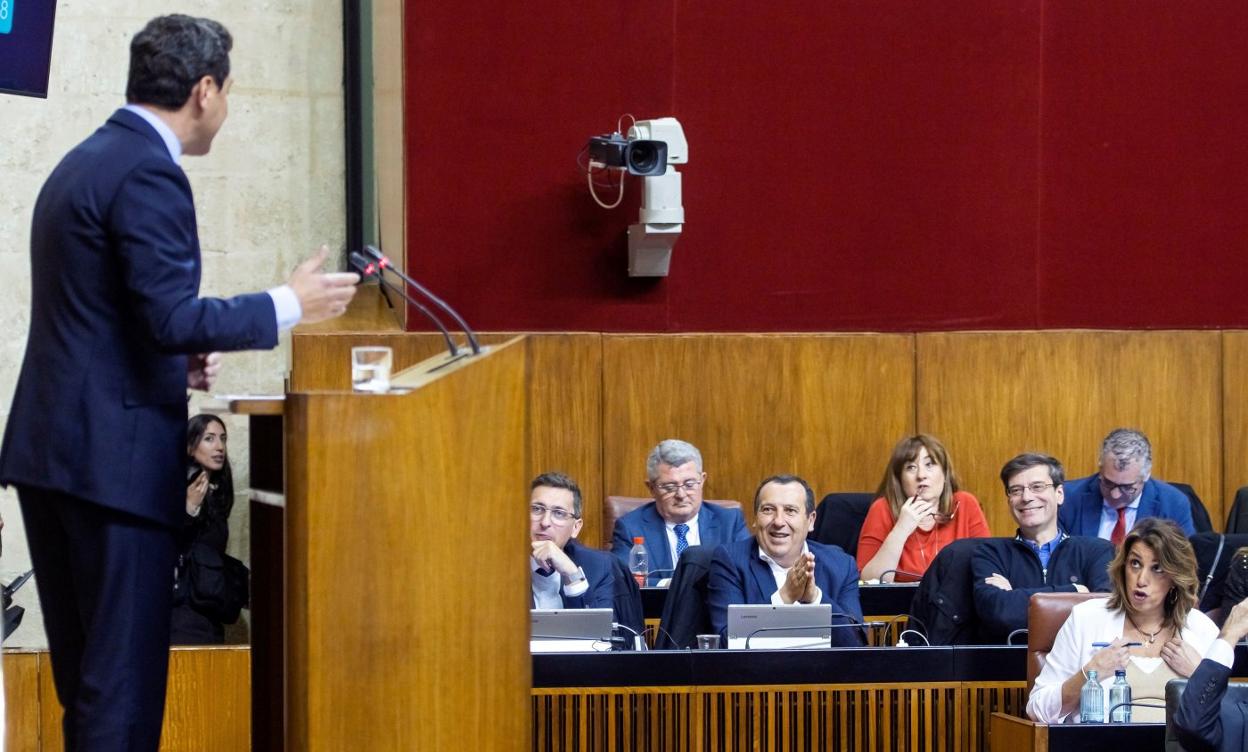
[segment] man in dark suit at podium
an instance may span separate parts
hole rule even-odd
[[[703,503],[703,490],[707,476],[699,450],[684,440],[669,439],[663,441],[652,450],[647,459],[647,486],[654,500],[616,520],[613,532],[612,551],[626,566],[634,538],[642,537],[649,556],[649,571],[661,577],[671,577],[680,555],[687,547],[695,545],[712,546],[751,538],[740,511]]]
[[[30,333],[0,457],[0,483],[17,486],[38,586],[67,750],[157,751],[164,708],[175,548],[174,529],[185,513],[187,388],[209,389],[221,365],[218,351],[273,348],[281,328],[340,315],[354,293],[355,274],[320,274],[326,251],[298,267],[285,286],[228,299],[199,298],[200,256],[191,186],[178,163],[182,155],[205,155],[226,116],[231,37],[220,24],[204,19],[170,15],[152,20],[132,41],[126,106],[62,160],[45,183],[35,206],[31,235],[32,301]]]
[[[614,593],[613,562],[610,554],[583,546],[575,540],[583,525],[583,502],[579,486],[568,476],[553,472],[539,475],[531,482],[530,509],[532,552],[531,558],[533,603],[535,608],[551,609],[614,608]]]
[[[726,639],[727,609],[730,604],[772,604],[776,605],[831,604],[835,623],[862,622],[858,585],[858,569],[854,559],[836,546],[809,541],[807,537],[815,522],[814,492],[802,478],[791,475],[777,475],[764,480],[755,493],[755,538],[722,545],[715,550],[708,582],[708,602],[712,628]],[[859,629],[832,629],[832,645],[857,646],[862,644]]]

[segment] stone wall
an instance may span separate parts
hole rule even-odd
[[[345,233],[341,3],[286,0],[193,0],[176,11],[208,16],[224,23],[234,36],[230,114],[209,156],[183,160],[195,193],[204,265],[202,296],[227,296],[271,286],[285,279],[291,268],[322,242],[341,250]],[[129,40],[150,17],[172,11],[166,3],[138,0],[119,15],[120,5],[59,0],[49,95],[45,100],[0,95],[0,118],[8,135],[0,147],[0,385],[0,426],[6,421],[29,326],[29,225],[36,192],[58,160],[124,103]],[[288,337],[275,352],[227,354],[217,393],[280,393],[287,367]],[[231,524],[231,551],[245,560],[247,547],[247,439],[245,421],[228,419],[229,449],[238,494]],[[30,566],[16,495],[10,489],[0,492],[0,510],[5,522],[0,578],[6,584]],[[15,600],[28,610],[24,621],[5,647],[46,645],[33,581],[21,590]],[[245,641],[245,625],[230,635]],[[197,396],[191,403],[192,415],[202,399]]]

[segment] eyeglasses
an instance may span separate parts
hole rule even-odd
[[[533,520],[539,520],[549,513],[552,523],[558,525],[566,524],[577,516],[573,513],[561,508],[550,508],[540,504],[530,504],[530,515]]]
[[[664,496],[670,496],[677,493],[679,490],[683,490],[687,493],[692,493],[702,485],[702,479],[690,479],[680,483],[670,482],[655,485],[655,488]]]
[[[932,516],[938,524],[946,524],[955,518],[960,506],[960,499],[955,505],[954,509],[947,515],[940,512],[933,512]]]
[[[1134,496],[1139,485],[1139,481],[1129,484],[1115,484],[1108,481],[1102,476],[1098,476],[1100,486],[1105,496],[1109,496],[1115,491],[1121,496],[1130,498]]]
[[[1029,490],[1034,494],[1041,494],[1046,490],[1057,485],[1051,482],[1041,482],[1037,481],[1025,486],[1012,486],[1006,489],[1007,498],[1011,500],[1021,499],[1025,491]]]

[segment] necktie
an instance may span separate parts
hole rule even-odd
[[[1117,546],[1121,545],[1126,533],[1126,515],[1127,509],[1125,506],[1117,509],[1117,521],[1111,533],[1110,540],[1113,545]]]
[[[690,527],[687,524],[681,523],[674,526],[674,530],[676,535],[676,557],[678,559],[688,547],[687,533]]]

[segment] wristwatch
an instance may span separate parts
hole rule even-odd
[[[575,585],[579,583],[588,580],[582,568],[578,568],[576,571],[570,575],[565,575],[565,586]]]

